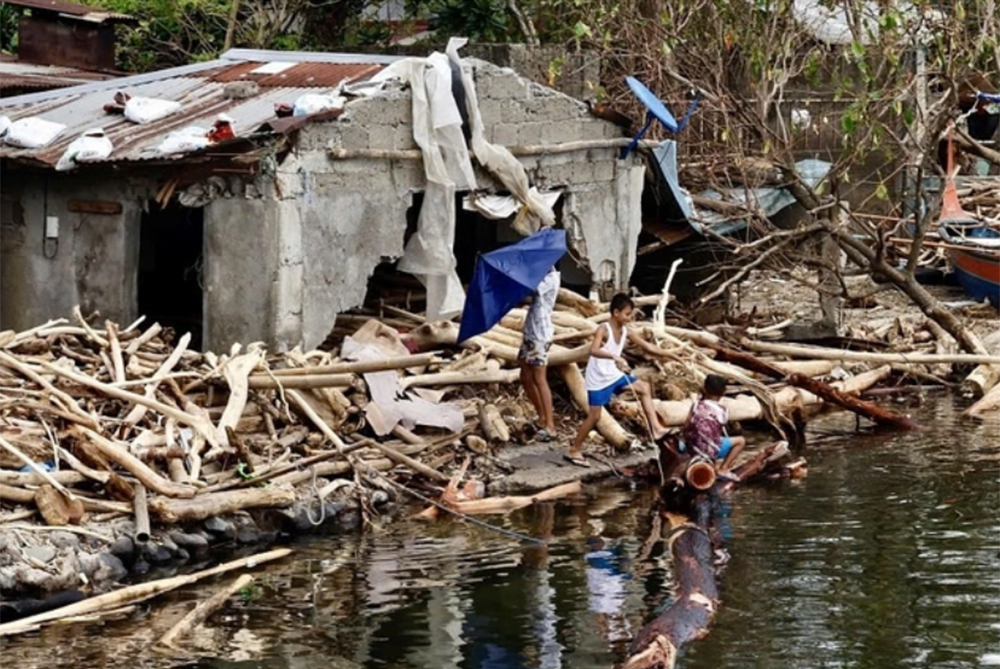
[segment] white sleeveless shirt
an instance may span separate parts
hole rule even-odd
[[[591,391],[600,390],[609,386],[617,381],[625,375],[617,366],[613,359],[601,358],[590,356],[586,370],[585,379],[586,390]],[[615,356],[620,356],[627,340],[627,330],[623,325],[620,341],[615,341],[610,323],[603,324],[607,331],[607,337],[600,350]]]

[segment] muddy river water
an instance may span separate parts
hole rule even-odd
[[[430,526],[398,521],[362,534],[317,536],[297,543],[294,558],[259,570],[257,582],[184,644],[192,656],[180,661],[150,651],[153,640],[216,584],[178,591],[119,621],[58,627],[5,642],[0,653],[2,667],[174,667],[290,669],[404,668],[479,669],[607,669],[624,656],[630,635],[669,601],[669,565],[660,547],[641,560],[640,548],[649,530],[649,493],[615,481],[592,487],[583,499],[524,510],[495,521],[507,529],[549,540],[543,547],[473,526],[444,520]],[[854,418],[838,414],[812,422],[808,478],[740,488],[724,504],[730,560],[721,575],[722,607],[709,636],[687,648],[678,665],[689,669],[760,668],[777,669],[934,667],[944,669],[1000,665],[1000,427],[963,421],[955,399],[932,395],[908,407],[929,429],[907,434],[852,433]]]

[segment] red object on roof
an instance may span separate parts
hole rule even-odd
[[[247,62],[231,66],[216,72],[209,80],[224,83],[239,81],[252,81],[263,87],[334,87],[346,80],[351,82],[369,77],[382,69],[384,65],[368,63],[334,63],[312,62],[293,63],[290,67],[274,73],[263,72],[258,74],[254,72],[267,64],[258,62]]]

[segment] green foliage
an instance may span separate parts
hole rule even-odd
[[[479,42],[506,42],[519,37],[520,33],[503,0],[429,0],[425,5],[430,14],[430,27],[442,34],[461,35]]]
[[[7,53],[11,53],[16,52],[18,35],[18,12],[11,6],[4,4],[0,4],[0,51]]]

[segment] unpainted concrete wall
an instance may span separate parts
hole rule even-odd
[[[79,304],[84,314],[99,310],[103,316],[125,324],[136,318],[136,298],[139,228],[142,203],[147,196],[147,185],[133,180],[119,178],[97,180],[86,174],[71,175],[4,171],[1,185],[4,203],[0,231],[0,329],[28,329],[52,318],[68,316],[75,305]],[[122,204],[122,213],[117,215],[80,214],[69,212],[69,200],[110,200]],[[45,222],[47,215],[59,218],[59,240],[45,242]]]

